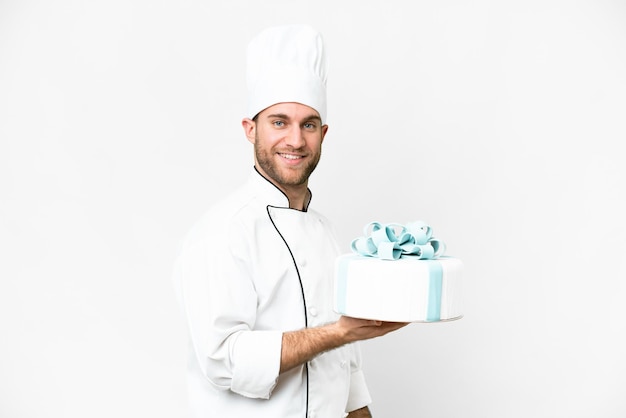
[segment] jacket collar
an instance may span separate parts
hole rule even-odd
[[[283,208],[289,208],[289,200],[286,194],[275,185],[271,181],[265,177],[254,167],[248,179],[248,185],[255,194],[261,198],[266,205]],[[312,194],[309,188],[309,197],[304,210],[306,213],[312,199]]]

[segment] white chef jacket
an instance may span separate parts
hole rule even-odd
[[[348,412],[368,405],[371,401],[361,368],[358,344],[350,344],[321,354],[306,364],[279,375],[283,332],[317,326],[336,321],[339,317],[332,310],[332,272],[334,260],[339,252],[334,233],[326,218],[312,210],[301,211],[290,209],[287,196],[254,169],[245,185],[206,213],[192,229],[185,239],[174,269],[174,281],[187,323],[190,337],[188,373],[189,408],[191,417],[320,418],[344,417]]]

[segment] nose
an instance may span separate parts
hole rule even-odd
[[[304,146],[306,142],[304,137],[304,133],[300,126],[294,124],[291,128],[285,138],[285,143],[296,149],[300,148]]]

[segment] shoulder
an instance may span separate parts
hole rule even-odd
[[[265,206],[249,188],[244,186],[235,191],[217,202],[204,212],[188,231],[183,240],[183,247],[192,245],[205,244],[209,241],[222,240],[227,240],[235,234],[243,233],[242,229],[247,229],[246,225],[258,218],[264,216],[266,212]]]

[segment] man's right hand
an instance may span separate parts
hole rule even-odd
[[[408,323],[398,322],[387,322],[342,316],[337,322],[319,327],[305,329],[283,333],[280,371],[281,373],[308,361],[319,354],[326,351],[357,341],[379,337],[408,325]]]
[[[334,325],[342,331],[347,343],[357,341],[369,339],[378,337],[399,329],[409,324],[404,322],[389,322],[374,320],[362,319],[345,316],[342,316]]]

